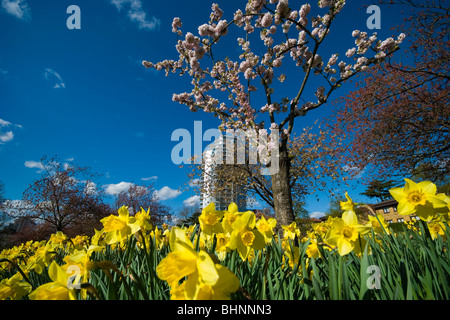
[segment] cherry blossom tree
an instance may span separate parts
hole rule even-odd
[[[355,40],[355,47],[348,49],[344,54],[334,53],[328,56],[321,52],[326,48],[326,39],[331,33],[331,26],[345,5],[345,0],[318,0],[318,8],[288,0],[249,0],[243,9],[235,11],[232,18],[225,19],[223,9],[213,3],[209,21],[199,26],[196,34],[182,31],[182,20],[178,17],[174,18],[171,29],[178,37],[175,47],[178,53],[178,60],[169,59],[158,62],[143,61],[144,67],[165,70],[167,76],[171,73],[190,76],[192,91],[173,94],[173,100],[187,106],[192,111],[202,110],[219,118],[222,122],[218,129],[260,129],[262,119],[271,130],[276,129],[280,132],[278,144],[271,145],[279,148],[279,171],[271,176],[274,207],[278,223],[284,226],[294,220],[290,179],[291,157],[289,153],[288,142],[294,128],[295,119],[325,104],[333,92],[353,76],[384,59],[395,51],[404,38],[402,33],[397,39],[389,38],[383,41],[378,40],[376,33],[372,35],[356,30],[351,33]],[[238,57],[222,56],[231,43],[227,40],[234,36],[241,53]],[[290,88],[293,93],[287,94],[283,88]],[[313,82],[316,88],[311,88]]]

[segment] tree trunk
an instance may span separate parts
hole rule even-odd
[[[293,209],[293,203],[291,194],[290,179],[290,161],[286,143],[282,141],[279,152],[279,169],[277,173],[272,176],[272,187],[274,206],[277,222],[277,229],[280,230],[282,225],[288,225],[293,222],[295,217]]]

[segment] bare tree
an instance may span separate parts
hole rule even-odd
[[[399,5],[406,8],[414,8],[414,13],[405,18],[405,22],[397,28],[406,34],[410,44],[408,51],[398,59],[390,57],[374,68],[367,70],[356,86],[355,90],[341,99],[343,105],[328,121],[336,134],[349,136],[348,152],[345,162],[353,167],[364,168],[376,178],[383,179],[388,176],[420,175],[431,180],[437,180],[450,175],[450,89],[449,6],[444,1],[434,0],[378,0],[383,5]]]
[[[148,185],[138,185],[132,184],[128,190],[121,191],[120,193],[116,195],[115,202],[115,207],[128,206],[132,214],[134,214],[138,212],[142,209],[146,210],[150,209],[150,213],[153,224],[160,224],[167,221],[171,219],[171,209],[167,206],[160,203],[157,198],[154,197],[154,192],[155,190],[152,184]]]
[[[106,206],[101,206],[101,194],[93,180],[94,176],[87,167],[81,167],[74,164],[61,163],[57,157],[49,158],[45,155],[41,160],[42,176],[30,184],[23,194],[24,211],[21,215],[31,218],[44,221],[53,226],[56,231],[62,231],[70,227],[79,224],[88,224],[94,219],[99,218],[108,213]]]

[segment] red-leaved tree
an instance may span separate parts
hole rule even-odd
[[[401,5],[414,8],[414,13],[398,28],[405,33],[410,42],[410,47],[406,54],[397,56],[402,60],[391,57],[380,64],[361,75],[365,76],[356,85],[357,89],[339,101],[345,104],[329,121],[336,134],[349,136],[347,164],[352,167],[357,167],[378,178],[399,175],[418,175],[437,181],[450,174],[450,103],[449,98],[450,88],[449,11],[442,1],[390,0],[379,2],[383,5]]]

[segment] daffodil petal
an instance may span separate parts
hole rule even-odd
[[[352,251],[354,246],[353,245],[352,243],[346,240],[341,238],[338,242],[337,245],[339,254],[342,256],[346,255]]]
[[[350,226],[358,224],[358,220],[355,212],[351,210],[347,210],[349,211],[345,211],[342,215],[342,220],[343,220],[345,224]]]
[[[424,192],[430,194],[435,195],[437,191],[437,189],[436,185],[429,181],[423,181],[418,183],[418,187]]]
[[[409,202],[404,200],[398,203],[398,208],[397,206],[398,214],[404,215],[408,215],[411,214],[415,212],[415,206]]]
[[[400,202],[406,198],[406,194],[403,188],[393,188],[389,190],[389,191],[393,198],[398,202]]]
[[[168,254],[165,258],[161,260],[156,269],[156,272],[159,278],[168,282],[172,287],[172,284],[177,282],[184,277],[196,272],[197,268],[197,257],[187,251],[176,251]]]
[[[203,251],[200,251],[198,256],[197,263],[197,268],[198,272],[201,277],[202,281],[209,285],[213,285],[218,281],[219,277],[218,273],[215,267],[215,265],[213,261],[207,252]]]

